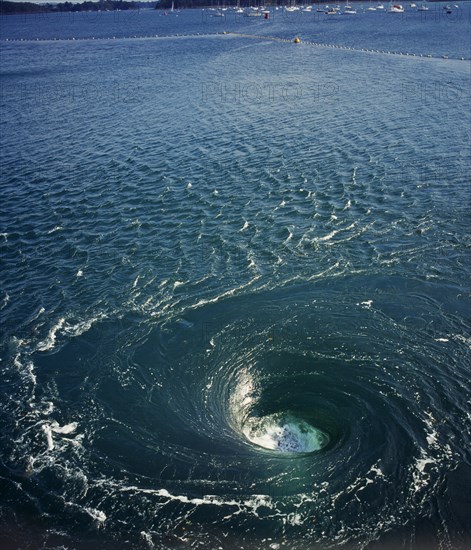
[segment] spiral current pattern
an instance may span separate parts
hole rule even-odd
[[[270,530],[282,537],[298,536],[300,543],[330,545],[373,539],[386,528],[397,527],[424,513],[445,472],[452,468],[459,452],[454,443],[467,427],[462,403],[449,401],[448,391],[458,392],[464,380],[462,347],[456,336],[453,345],[438,338],[443,328],[433,328],[408,317],[409,310],[419,311],[430,288],[421,284],[397,280],[394,288],[382,287],[383,281],[359,285],[358,279],[342,278],[321,283],[256,293],[246,297],[224,299],[187,311],[149,331],[147,322],[123,320],[120,326],[101,327],[99,332],[110,334],[98,343],[97,352],[108,356],[109,373],[92,373],[86,384],[97,389],[87,396],[92,409],[83,408],[77,424],[95,426],[87,436],[94,441],[94,454],[82,463],[81,475],[90,478],[104,471],[115,472],[100,481],[100,502],[116,498],[120,505],[107,511],[105,521],[116,524],[121,509],[134,505],[133,521],[139,523],[145,502],[166,510],[185,525],[187,538],[207,544],[215,521],[238,535],[245,529]],[[74,360],[70,344],[57,354],[42,361],[44,366]],[[125,360],[128,366],[124,383],[122,361],[129,342],[142,341]],[[447,400],[454,424],[439,415],[437,404]],[[90,413],[106,395],[106,406],[95,419]],[[121,349],[112,351],[111,334],[120,333]],[[61,437],[60,426],[51,426],[54,446]],[[449,383],[446,392],[436,381],[445,376]],[[93,343],[93,329],[80,338]],[[404,297],[402,304],[397,303],[398,290]],[[199,518],[195,528],[189,520]]]

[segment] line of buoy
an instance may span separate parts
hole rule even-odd
[[[135,35],[131,36],[123,36],[101,37],[89,36],[85,37],[49,38],[6,38],[0,39],[0,42],[24,42],[28,43],[31,42],[70,41],[107,40],[152,39],[158,39],[175,38],[179,37],[184,38],[200,37],[221,35],[229,33],[217,31],[219,32],[207,33],[175,34],[167,35],[151,35],[139,36]]]
[[[425,55],[416,53],[404,52],[381,50],[377,49],[357,48],[335,44],[329,44],[310,41],[306,40],[302,40],[298,37],[292,40],[269,36],[259,35],[254,35],[243,33],[230,32],[225,34],[243,37],[275,41],[300,43],[313,46],[352,51],[370,53],[378,53],[388,55],[419,57],[423,57],[439,59],[450,59],[450,57],[446,55],[438,56],[433,56],[430,54]],[[464,61],[468,59],[461,57],[453,59]]]
[[[331,44],[302,40],[298,37],[291,39],[271,36],[222,31],[216,31],[218,32],[206,33],[173,34],[165,35],[128,36],[122,37],[82,37],[60,38],[40,38],[30,39],[20,38],[12,39],[10,38],[0,39],[0,42],[34,42],[67,41],[106,40],[123,40],[132,39],[136,40],[155,39],[188,38],[199,37],[210,37],[220,35],[232,36],[288,43],[303,44],[318,47],[337,49],[359,52],[401,56],[422,57],[449,60],[449,55],[435,56],[431,54],[423,54],[363,48],[357,48],[335,44]],[[451,58],[452,59],[464,61],[470,59],[463,57]]]

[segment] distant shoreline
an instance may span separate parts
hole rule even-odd
[[[245,0],[239,1],[233,0],[218,2],[216,0],[209,5],[207,0],[169,0],[151,1],[147,2],[143,1],[110,0],[98,1],[87,1],[80,3],[75,3],[68,2],[39,4],[31,2],[15,2],[4,0],[0,0],[0,15],[77,12],[102,11],[108,12],[146,9],[169,10],[173,2],[175,10],[190,9],[216,9],[234,7],[238,6],[242,8],[254,7],[264,5],[261,0],[256,1]],[[327,4],[336,4],[338,1],[318,1],[306,2],[291,2],[292,5],[300,6],[307,5],[316,5],[323,6]],[[269,2],[266,7],[280,7],[290,4],[289,0],[284,1],[280,0],[276,2]],[[350,0],[355,3],[372,4],[371,0]],[[427,0],[427,3],[436,3],[444,0]],[[340,0],[345,4],[348,0]],[[411,0],[403,4],[410,4]],[[392,3],[386,0],[385,4]],[[422,4],[421,0],[417,2]]]
[[[38,4],[31,2],[15,2],[4,0],[0,0],[0,14],[4,15],[15,14],[59,13],[68,12],[107,11],[119,11],[138,10],[144,8],[154,9],[157,2],[125,1],[127,0],[108,0],[96,2],[88,1],[80,3],[73,3],[69,2],[61,3],[50,3]]]

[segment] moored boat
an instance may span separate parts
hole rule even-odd
[[[357,13],[355,9],[351,6],[350,5],[346,5],[344,9],[343,14],[348,15],[353,15]]]

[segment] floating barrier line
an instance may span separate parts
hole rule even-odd
[[[446,55],[439,56],[428,54],[421,54],[405,52],[383,50],[367,48],[357,48],[343,45],[322,43],[306,40],[301,40],[300,43],[311,46],[318,47],[344,50],[367,53],[372,53],[389,55],[406,56],[422,58],[445,59],[450,59],[463,61],[471,59],[469,58],[460,57],[452,58]],[[256,35],[232,32],[228,32],[225,34],[234,36],[275,41],[293,43],[293,39],[289,39],[277,37],[261,35]]]
[[[159,35],[150,35],[140,36],[134,35],[121,37],[117,36],[109,37],[97,37],[45,38],[25,39],[21,38],[15,39],[0,39],[0,42],[29,42],[86,41],[99,41],[122,40],[134,39],[135,40],[160,39],[189,38],[223,36],[229,36],[278,42],[285,43],[299,43],[310,46],[324,48],[337,49],[358,52],[400,56],[406,56],[420,58],[426,58],[452,60],[469,61],[471,58],[457,57],[450,57],[447,55],[440,56],[428,54],[424,54],[367,48],[361,48],[318,42],[288,38],[234,32],[218,31],[220,32]]]
[[[225,35],[230,34],[225,32],[214,32],[212,33],[190,33],[186,34],[152,35],[111,36],[103,37],[96,37],[92,36],[82,37],[56,38],[6,38],[0,39],[0,42],[21,42],[25,43],[38,42],[60,42],[83,41],[101,41],[124,40],[134,40],[157,39],[189,38],[200,37],[208,37],[220,35]]]

